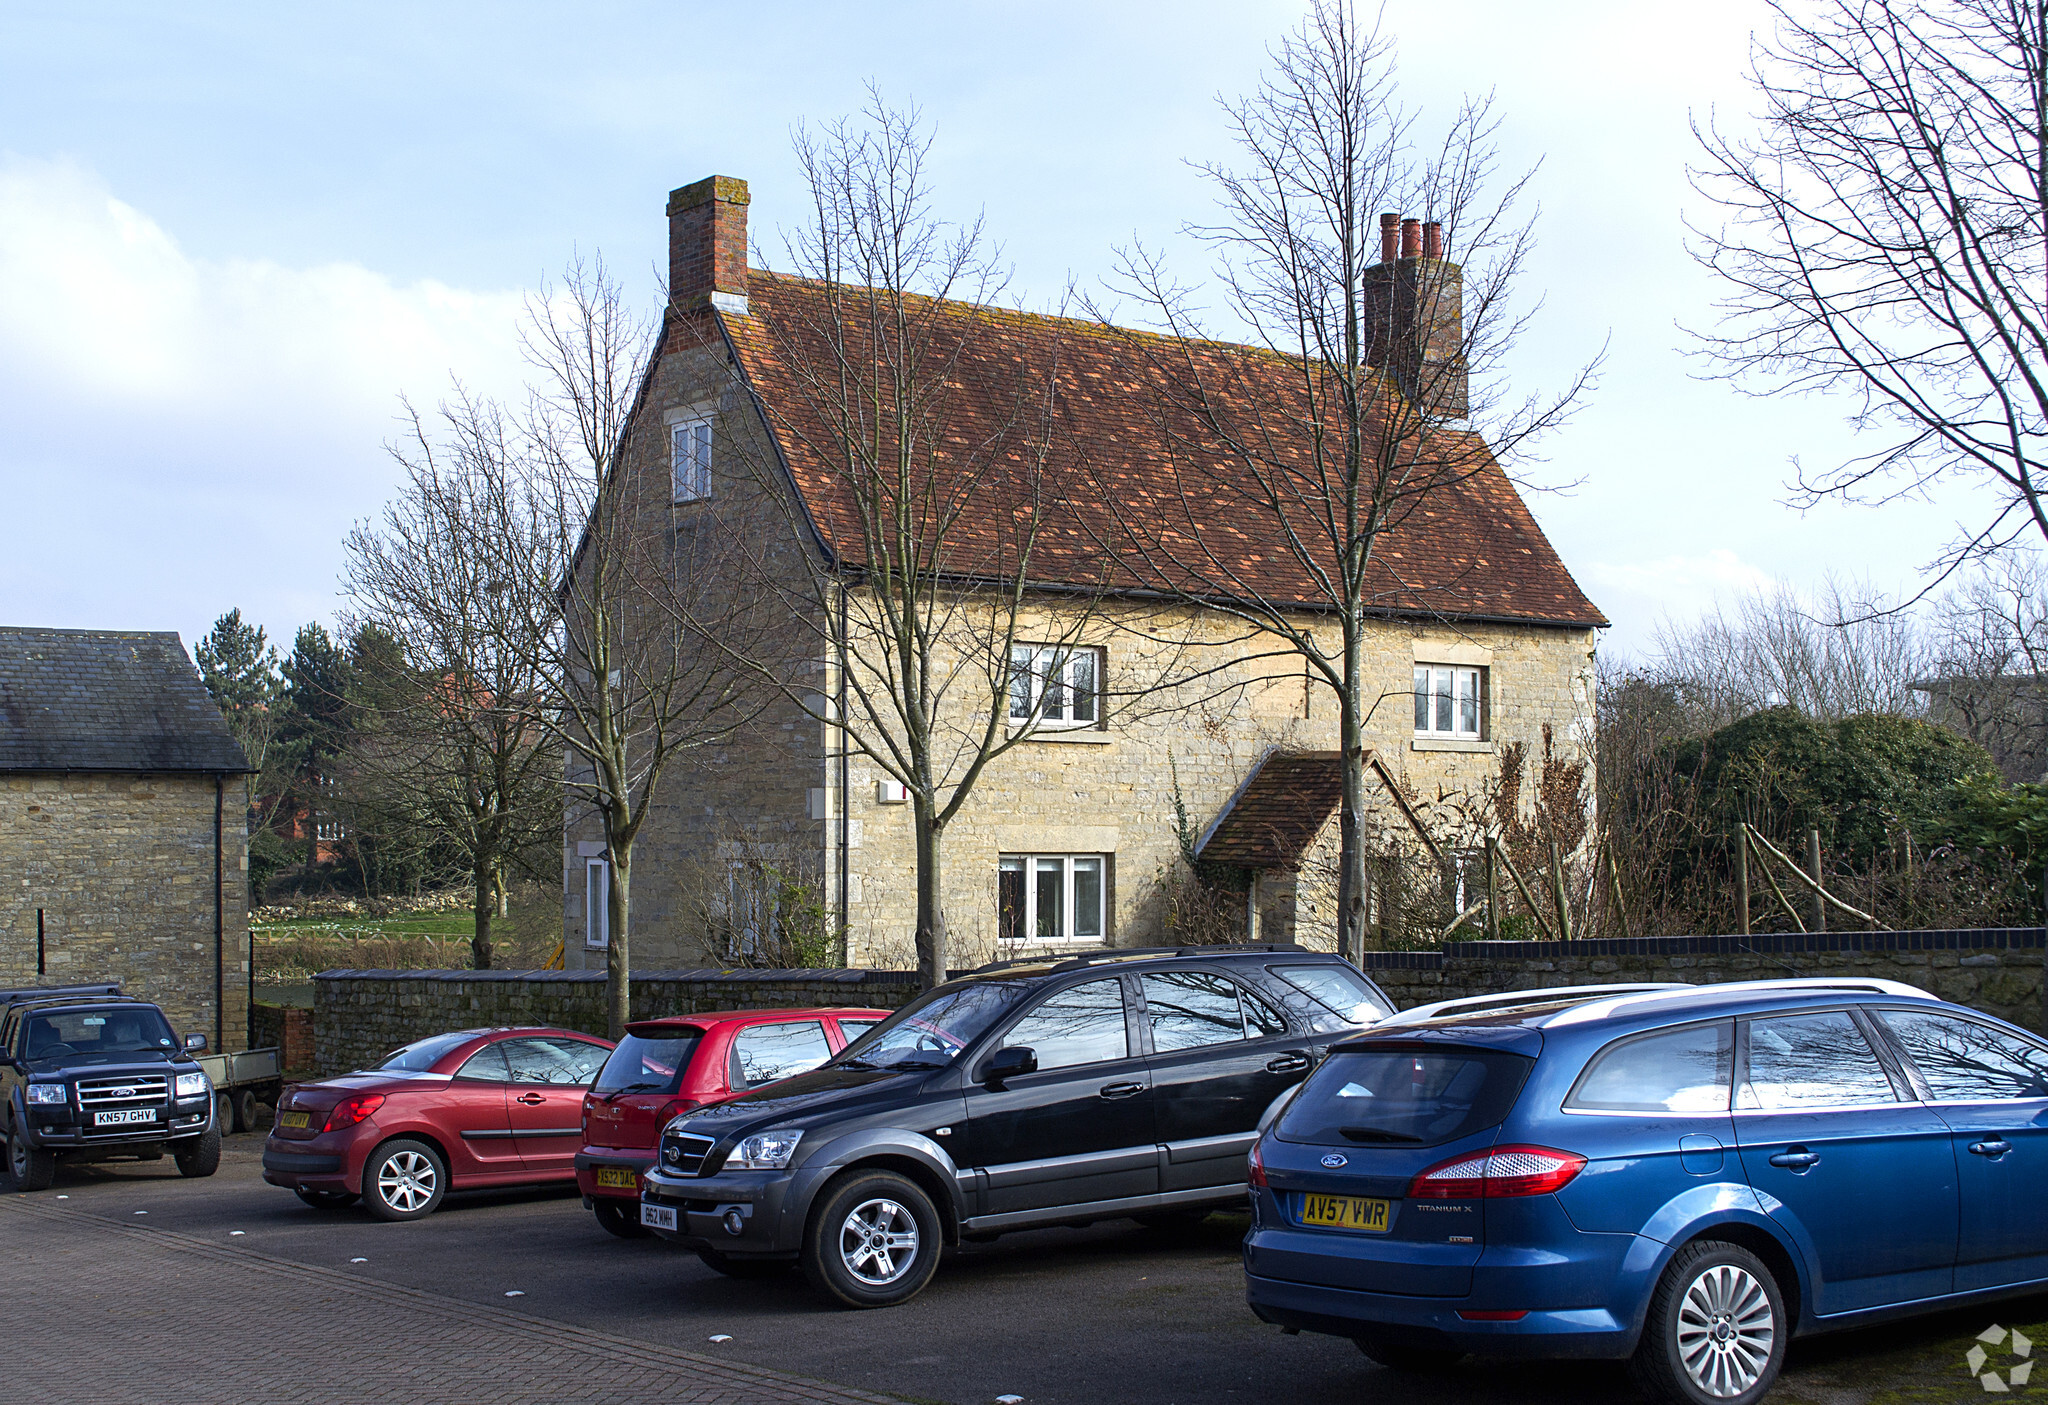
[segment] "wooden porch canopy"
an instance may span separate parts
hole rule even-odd
[[[1203,860],[1266,870],[1298,871],[1307,851],[1342,802],[1341,753],[1336,751],[1292,752],[1268,752],[1202,838],[1196,853]]]

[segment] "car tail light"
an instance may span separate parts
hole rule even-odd
[[[1259,1145],[1255,1142],[1248,1156],[1248,1185],[1253,1188],[1268,1188],[1267,1176],[1259,1151]]]
[[[339,1130],[361,1123],[375,1113],[386,1100],[385,1095],[372,1093],[357,1095],[343,1100],[333,1108],[322,1128],[323,1133]]]
[[[1457,1315],[1463,1320],[1478,1322],[1500,1321],[1505,1322],[1519,1321],[1528,1315],[1528,1310],[1459,1310]]]
[[[1408,1189],[1409,1198],[1434,1199],[1511,1198],[1553,1193],[1569,1183],[1587,1165],[1584,1156],[1542,1147],[1515,1145],[1464,1155],[1432,1166],[1415,1177]]]
[[[684,1098],[672,1100],[663,1106],[658,1117],[659,1124],[663,1126],[673,1118],[695,1110],[703,1105],[701,1100]]]

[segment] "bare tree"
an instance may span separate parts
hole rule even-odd
[[[356,791],[404,831],[438,837],[465,860],[474,890],[473,966],[491,968],[493,917],[503,914],[509,869],[545,836],[560,832],[561,753],[541,721],[551,681],[543,668],[553,621],[527,613],[501,573],[515,561],[527,581],[543,580],[555,561],[555,528],[499,469],[515,457],[501,412],[459,391],[440,414],[445,443],[412,411],[409,442],[392,450],[405,472],[405,485],[377,523],[359,522],[348,535],[344,583],[352,602],[350,632],[374,627],[395,643],[400,656],[358,680],[359,734],[346,760]],[[488,554],[477,547],[484,537],[498,543]]]
[[[1723,208],[1723,224],[1697,233],[1696,256],[1728,284],[1723,329],[1700,340],[1737,383],[1766,394],[1782,390],[1840,392],[1855,402],[1850,424],[1881,439],[1881,446],[1830,471],[1797,470],[1793,501],[1897,501],[1949,478],[1989,488],[1994,510],[1962,530],[1941,561],[1945,571],[2048,527],[2041,474],[2048,408],[2048,8],[2030,0],[1774,0],[1776,34],[1754,45],[1751,81],[1763,105],[1757,132],[1731,136],[1712,124],[1697,130],[1706,157],[1695,184]]]
[[[2048,571],[2036,553],[2005,556],[1946,596],[1935,609],[1931,648],[1934,658],[1924,683],[1932,718],[1985,747],[2009,782],[2039,782],[2048,770]]]
[[[1300,28],[1272,49],[1270,71],[1256,94],[1224,105],[1244,163],[1206,166],[1223,208],[1218,223],[1189,231],[1214,246],[1227,307],[1256,344],[1240,347],[1215,342],[1189,290],[1142,247],[1126,255],[1119,285],[1169,338],[1124,334],[1135,376],[1154,394],[1157,438],[1173,459],[1164,490],[1132,502],[1105,484],[1116,522],[1114,549],[1156,589],[1234,616],[1278,653],[1296,654],[1336,702],[1343,767],[1337,921],[1341,950],[1355,959],[1364,947],[1368,883],[1366,725],[1383,698],[1366,646],[1387,613],[1454,612],[1469,568],[1387,559],[1382,543],[1460,493],[1497,502],[1496,489],[1512,497],[1499,467],[1563,419],[1592,378],[1590,365],[1554,397],[1507,401],[1497,387],[1503,357],[1525,324],[1509,299],[1530,250],[1530,226],[1514,213],[1530,177],[1501,179],[1494,142],[1499,122],[1488,99],[1466,99],[1429,150],[1417,154],[1422,124],[1395,91],[1392,43],[1361,22],[1348,0],[1318,0]]]

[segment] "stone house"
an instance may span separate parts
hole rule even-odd
[[[0,627],[0,986],[118,980],[126,992],[160,1004],[180,1032],[203,1032],[214,1049],[248,1047],[250,969],[245,815],[237,779],[250,768],[176,634]]]
[[[986,770],[947,833],[943,890],[954,966],[1048,946],[1143,945],[1161,941],[1187,848],[1254,871],[1241,922],[1261,938],[1332,944],[1335,905],[1309,876],[1334,842],[1336,716],[1327,692],[1220,610],[1162,600],[1121,567],[1064,497],[1055,501],[1033,560],[1022,635],[1064,641],[1044,659],[1019,658],[1011,687],[1060,689],[1061,701]],[[1367,742],[1389,776],[1422,795],[1484,787],[1508,742],[1591,761],[1594,632],[1605,625],[1477,436],[1459,436],[1485,463],[1381,543],[1418,592],[1388,606],[1367,652],[1384,685]],[[758,558],[815,551],[843,561],[860,539],[854,508],[836,497],[803,424],[805,341],[833,311],[826,284],[747,267],[746,184],[714,176],[670,196],[670,309],[616,469],[656,491],[671,534],[746,532]],[[900,787],[812,715],[791,705],[666,780],[634,850],[633,965],[647,969],[717,965],[731,957],[701,919],[708,909],[741,902],[729,875],[757,844],[796,858],[855,966],[902,967],[912,962],[916,898],[912,821]],[[988,355],[1009,365],[1053,364],[1070,405],[1060,451],[1089,458],[1141,499],[1165,456],[1113,338],[1092,323],[976,309],[994,328]],[[607,935],[605,845],[597,818],[572,795],[565,812],[565,946],[569,968],[602,966]],[[1211,681],[1198,706],[1153,709],[1112,680],[1162,676],[1168,653]],[[1271,543],[1234,527],[1247,544],[1237,568],[1293,595]],[[748,495],[790,493],[799,513],[747,515]],[[1423,245],[1397,251],[1389,238],[1389,286],[1410,273]],[[1069,627],[1081,608],[1092,612],[1084,634]],[[979,367],[955,371],[971,387]]]

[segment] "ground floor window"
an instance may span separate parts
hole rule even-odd
[[[1004,855],[999,862],[999,936],[1008,942],[1101,942],[1105,937],[1105,892],[1108,857],[1104,855]]]
[[[608,862],[603,859],[588,859],[586,863],[586,915],[585,934],[586,946],[593,949],[608,948],[609,930],[608,889]]]

